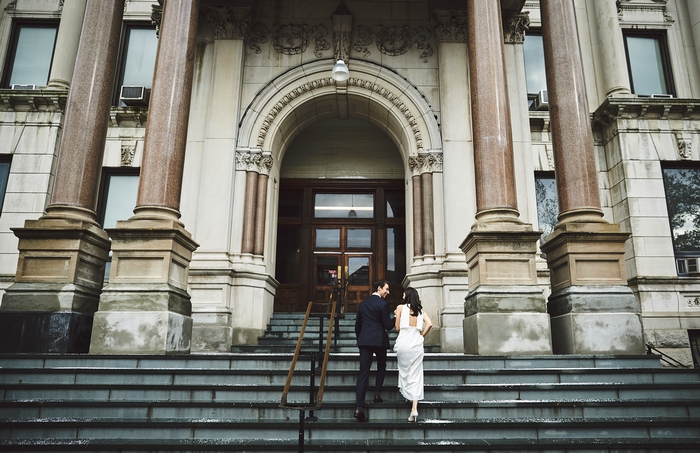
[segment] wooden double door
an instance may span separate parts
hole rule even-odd
[[[276,267],[276,277],[280,284],[275,295],[275,311],[304,311],[309,301],[326,302],[334,290],[341,289],[344,309],[349,312],[355,312],[358,304],[371,294],[373,282],[379,279],[389,279],[391,289],[390,302],[397,302],[401,296],[401,283],[405,275],[405,194],[403,181],[352,181],[282,180],[280,186]]]

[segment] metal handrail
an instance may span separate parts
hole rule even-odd
[[[669,365],[676,368],[694,368],[684,364],[649,344],[647,344],[647,354],[652,356],[653,352],[652,351],[656,352],[660,356],[660,360],[665,362]]]
[[[331,346],[331,340],[333,332],[336,305],[336,301],[331,302],[330,319],[326,340],[324,356],[323,357],[319,388],[314,401],[304,404],[288,404],[287,399],[292,380],[300,352],[306,328],[314,301],[309,301],[306,313],[294,354],[281,399],[280,407],[299,410],[310,410],[319,409],[322,405],[323,394],[329,355]],[[314,375],[315,367],[314,360],[312,360],[312,376]],[[321,305],[327,305],[326,303]]]

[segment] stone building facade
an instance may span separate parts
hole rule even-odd
[[[114,0],[1,0],[0,57],[4,63],[0,93],[0,182],[4,197],[0,219],[0,327],[4,352],[172,353],[227,352],[232,345],[256,343],[275,311],[301,311],[309,300],[326,301],[336,284],[343,288],[344,309],[352,313],[377,278],[391,281],[391,304],[399,302],[402,285],[417,288],[436,327],[427,340],[444,351],[486,355],[575,354],[643,354],[649,344],[689,365],[696,361],[700,334],[700,206],[695,183],[700,180],[697,134],[700,118],[700,6],[694,0],[375,0]],[[346,78],[331,74],[338,59],[348,66]]]

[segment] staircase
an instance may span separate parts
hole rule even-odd
[[[480,357],[457,354],[427,354],[425,360],[425,402],[419,403],[419,423],[406,422],[410,407],[398,394],[395,357],[391,353],[382,404],[367,404],[368,423],[360,423],[352,418],[358,357],[355,353],[332,353],[330,358],[323,407],[315,413],[319,421],[305,423],[304,451],[382,452],[525,451],[531,452],[700,451],[700,371],[661,368],[657,356],[626,356]],[[0,406],[0,451],[28,451],[191,452],[198,451],[295,452],[299,444],[299,411],[279,408],[279,401],[292,355],[287,353],[250,353],[238,354],[175,356],[0,355],[2,400]],[[308,362],[299,364],[288,401],[308,402]]]

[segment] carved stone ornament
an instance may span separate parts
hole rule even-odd
[[[152,4],[151,21],[152,25],[154,25],[156,29],[156,36],[159,37],[159,33],[162,20],[164,0],[158,0],[158,4]],[[126,2],[125,7],[126,9]]]
[[[423,173],[423,169],[425,160],[425,155],[419,155],[417,156],[409,156],[408,161],[408,165],[411,172],[412,176],[417,176]]]
[[[59,11],[62,11],[63,9],[65,0],[60,0],[58,8]]]
[[[419,57],[423,62],[427,62],[428,57],[432,56],[434,52],[432,47],[429,41],[432,36],[432,32],[425,27],[419,26],[412,30],[408,25],[399,26],[379,27],[375,30],[367,26],[358,26],[355,30],[355,41],[352,48],[356,51],[362,53],[364,57],[368,57],[371,53],[368,47],[373,41],[381,53],[391,56],[396,56],[405,54],[413,47],[423,51]]]
[[[700,297],[691,297],[686,299],[687,301],[687,307],[690,308],[696,309],[700,309]]]
[[[331,43],[326,39],[328,35],[328,31],[326,27],[322,25],[311,26],[304,24],[295,24],[279,25],[275,26],[273,31],[263,24],[257,23],[250,27],[250,31],[247,42],[247,46],[257,54],[260,54],[262,50],[260,44],[267,42],[268,38],[272,37],[272,46],[276,51],[285,55],[293,55],[300,54],[306,51],[309,46],[310,42],[314,45],[314,55],[318,58],[323,58],[323,52],[331,49]]]
[[[15,0],[7,5],[5,8],[6,11],[11,11],[16,10],[17,6],[17,1]]]
[[[207,20],[214,27],[215,39],[244,39],[248,33],[252,21],[253,15],[251,8],[238,8],[230,6],[209,6],[207,10]]]
[[[431,18],[435,31],[436,37],[439,42],[452,42],[467,43],[467,26],[466,11],[433,11]]]
[[[686,134],[680,134],[676,136],[678,154],[681,160],[692,160],[692,141],[690,137]]]
[[[503,17],[504,37],[504,43],[523,43],[526,31],[529,30],[530,21],[529,12],[522,12],[524,13],[512,14],[505,13]]]
[[[133,164],[136,148],[136,144],[121,144],[121,152],[120,167],[131,167]]]
[[[256,173],[268,175],[273,165],[274,161],[271,152],[258,150],[244,151],[236,151],[236,155],[235,159],[236,163],[236,170],[242,170],[256,172]]]

